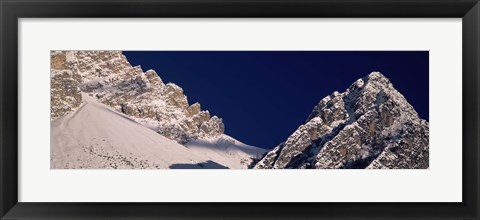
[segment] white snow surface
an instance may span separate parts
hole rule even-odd
[[[154,131],[136,122],[127,116],[112,109],[99,102],[94,98],[82,93],[83,102],[82,106],[71,113],[51,121],[51,169],[69,169],[73,168],[100,169],[112,168],[117,169],[165,169],[174,168],[183,169],[216,168],[247,169],[253,158],[259,158],[266,150],[244,144],[227,135],[222,135],[204,140],[195,140],[182,145],[161,135]]]
[[[266,150],[245,144],[227,135],[223,134],[217,137],[201,140],[203,139],[192,140],[184,145],[193,152],[208,155],[211,159],[211,160],[220,164],[224,164],[228,167],[235,168],[247,168],[252,161],[251,157],[256,158],[260,158],[266,151]]]

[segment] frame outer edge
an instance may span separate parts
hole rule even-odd
[[[18,204],[18,111],[18,68],[17,64],[18,54],[18,11],[12,10],[13,3],[8,1],[0,0],[1,33],[0,38],[0,72],[0,151],[0,218],[5,218],[8,212]]]
[[[15,214],[11,212],[7,214],[10,209],[20,208],[21,203],[17,203],[18,195],[10,191],[18,189],[18,169],[17,158],[10,158],[18,155],[16,149],[11,149],[18,146],[16,129],[18,125],[7,130],[6,124],[17,122],[18,116],[18,111],[14,113],[8,111],[18,110],[18,101],[14,101],[18,96],[18,91],[15,89],[18,84],[16,80],[18,73],[17,63],[8,62],[18,59],[18,23],[16,22],[19,15],[15,12],[8,11],[11,1],[0,0],[0,19],[1,29],[0,44],[0,93],[0,172],[1,181],[0,190],[0,218],[16,218]],[[463,116],[465,120],[465,115],[473,116],[471,122],[464,123],[464,133],[466,128],[473,128],[466,137],[470,137],[468,144],[465,142],[473,150],[469,152],[474,154],[466,155],[464,150],[464,158],[468,157],[469,161],[469,165],[476,165],[465,172],[465,168],[463,174],[471,175],[478,171],[480,155],[479,144],[478,129],[480,125],[480,116],[479,118],[480,103],[478,99],[480,96],[480,66],[479,62],[480,54],[480,4],[478,3],[467,12],[464,18],[468,18],[472,36],[468,40],[468,45],[473,48],[467,48],[465,38],[463,48],[463,73],[472,73],[468,79],[464,78],[462,83],[468,87],[467,91],[464,87],[463,101],[464,109],[467,101],[473,101],[473,109],[465,110]],[[479,219],[479,212],[478,208],[480,196],[480,177],[478,173],[474,176],[470,176],[470,180],[474,181],[472,190],[476,190],[476,193],[468,197],[474,203],[468,203],[468,208],[470,216],[463,216],[467,219]],[[470,56],[468,62],[465,61],[467,53]],[[14,33],[10,33],[5,30],[10,30],[15,29]],[[13,90],[16,92],[13,93],[6,93]],[[469,63],[468,69],[464,64]],[[466,126],[465,124],[471,125],[471,127]],[[10,144],[17,144],[15,147]],[[462,28],[466,28],[465,23]],[[466,197],[464,192],[464,202]],[[468,99],[464,98],[467,94]],[[462,218],[460,215],[456,218]],[[43,216],[35,216],[40,218]]]
[[[479,139],[480,117],[480,49],[480,3],[477,2],[464,16],[462,20],[462,70],[463,74],[462,79],[462,115],[463,127],[462,131],[463,161],[462,179],[463,179],[462,199],[468,219],[479,219],[480,189],[480,177],[479,173],[480,161],[480,144]]]
[[[479,109],[480,111],[480,100],[479,102],[480,94],[480,40],[480,3],[476,4],[477,23],[476,21],[477,29],[477,34],[476,38],[477,42],[476,49],[477,54],[476,58],[477,62],[476,64],[477,81],[477,114],[480,114]],[[478,169],[480,169],[480,143],[478,134],[480,125],[480,118],[478,115],[477,118],[477,138],[476,142],[477,144],[477,161],[476,165],[477,169],[477,183],[476,181],[477,189],[477,193],[476,197],[477,201],[476,218],[480,218],[480,204],[480,174],[478,174]]]
[[[3,59],[4,55],[3,44],[3,32],[5,32],[4,27],[4,20],[3,1],[0,0],[0,56],[0,87],[1,85],[0,92],[0,157],[2,157],[3,153],[4,146],[3,141],[3,107],[1,106],[4,106],[3,101],[3,85],[1,84],[3,81],[3,76],[4,72],[3,67]],[[0,212],[0,218],[2,218],[6,213],[4,206],[4,186],[1,182],[5,181],[4,180],[4,172],[3,159],[4,158],[0,159],[0,172],[1,170],[0,177]]]
[[[474,24],[475,30],[474,42],[472,43],[475,48],[474,50],[475,54],[473,59],[474,69],[474,73],[476,77],[476,89],[475,94],[476,110],[476,120],[475,129],[476,135],[474,136],[475,140],[475,144],[471,149],[476,149],[475,156],[474,164],[476,169],[472,172],[475,172],[477,177],[474,184],[477,188],[471,189],[476,191],[474,201],[475,199],[474,206],[475,218],[480,220],[480,157],[480,121],[480,2],[478,2],[473,8],[475,16]]]
[[[4,181],[5,183],[5,174],[6,168],[4,164],[5,162],[4,158],[4,154],[5,144],[3,132],[4,132],[4,121],[3,117],[4,111],[4,98],[3,100],[4,92],[4,88],[3,84],[4,82],[3,77],[5,73],[5,69],[3,63],[5,55],[4,46],[4,36],[6,31],[5,28],[5,22],[4,15],[5,17],[4,8],[4,1],[0,0],[0,31],[1,29],[0,36],[0,179],[1,177],[0,184],[0,219],[4,216],[8,210],[8,207],[5,202],[5,190],[6,192]]]

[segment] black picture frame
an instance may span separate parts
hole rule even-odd
[[[479,219],[479,119],[480,5],[477,0],[277,0],[222,0],[121,0],[115,1],[101,0],[97,1],[91,0],[0,0],[1,29],[0,48],[1,55],[0,94],[0,168],[1,172],[0,203],[0,219],[119,219],[302,219]],[[214,18],[237,17],[263,17],[276,18],[307,17],[339,17],[358,18],[362,17],[381,18],[403,17],[412,18],[438,18],[451,17],[462,18],[463,73],[462,77],[463,125],[463,171],[463,203],[457,203],[30,203],[18,202],[18,46],[18,18],[50,18],[65,17],[115,18],[152,17],[210,17]]]

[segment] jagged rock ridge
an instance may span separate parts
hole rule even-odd
[[[99,102],[107,105],[120,112],[125,114],[146,126],[157,131],[164,136],[183,144],[191,140],[218,136],[224,133],[224,125],[221,118],[215,116],[211,117],[209,111],[201,109],[201,105],[197,103],[189,105],[187,98],[184,94],[183,89],[172,83],[165,84],[153,69],[143,72],[139,66],[132,67],[121,51],[51,51],[51,119],[53,120],[75,110],[82,104],[82,92],[87,93],[97,98]]]
[[[424,169],[429,167],[429,125],[427,121],[420,119],[416,111],[407,101],[393,86],[387,78],[378,72],[374,72],[356,81],[343,93],[335,92],[321,100],[315,107],[305,123],[301,126],[285,141],[267,153],[263,157],[254,167],[258,169],[274,169],[295,168],[318,169],[346,169],[357,168],[380,169]]]

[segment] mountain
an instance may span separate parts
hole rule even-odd
[[[279,169],[294,168],[317,169],[426,169],[429,165],[429,125],[427,121],[420,118],[414,109],[385,76],[378,72],[373,72],[367,76],[356,81],[343,93],[336,92],[324,98],[317,104],[304,124],[298,127],[298,129],[283,142],[264,155],[262,159],[255,164],[254,169]]]
[[[143,72],[140,66],[132,67],[121,51],[51,51],[51,129],[52,135],[51,168],[220,168],[247,168],[256,157],[263,154],[265,150],[244,144],[224,134],[224,125],[221,118],[210,115],[209,110],[202,110],[199,103],[190,104],[182,88],[172,83],[165,84],[154,70]]]
[[[244,144],[224,134],[204,140],[195,140],[182,145],[159,134],[153,130],[138,123],[129,117],[101,103],[97,99],[82,92],[82,103],[80,107],[71,113],[52,121],[51,130],[51,169],[80,168],[91,169],[114,168],[158,168],[162,169],[173,168],[231,168],[236,169],[247,168],[251,161],[251,157],[263,154],[263,150]]]
[[[51,92],[52,101],[51,110],[51,119],[56,118],[70,112],[81,104],[81,91],[95,96],[100,102],[109,106],[118,111],[127,115],[157,131],[164,136],[182,143],[201,137],[213,137],[224,133],[224,125],[221,119],[216,116],[211,117],[209,111],[201,109],[201,105],[197,103],[189,105],[187,98],[180,87],[172,83],[164,84],[155,71],[149,70],[144,73],[140,66],[132,67],[121,51],[52,51],[51,56],[52,87]]]
[[[154,70],[144,71],[138,66],[132,67],[121,51],[51,51],[51,168],[236,168],[278,169],[293,168],[324,169],[352,169],[357,168],[380,169],[425,169],[429,167],[429,123],[418,116],[415,110],[382,73],[374,72],[356,81],[343,93],[335,92],[320,101],[305,122],[283,142],[268,152],[262,149],[244,144],[225,134],[222,118],[211,116],[208,110],[202,110],[200,103],[190,104],[182,88],[172,83],[164,83]]]

